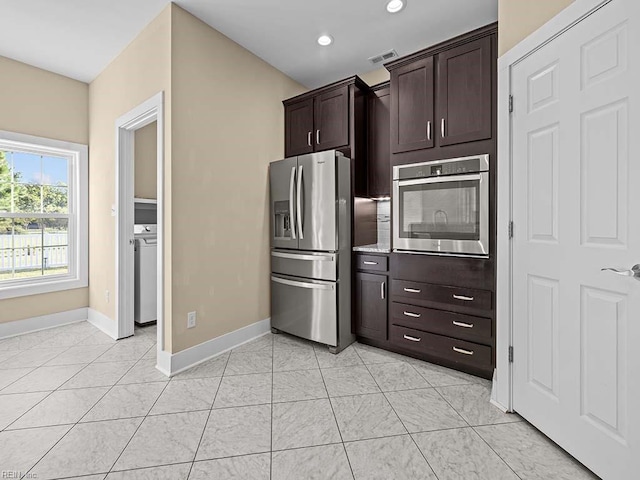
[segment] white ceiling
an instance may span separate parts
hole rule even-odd
[[[137,35],[168,4],[168,0],[0,0],[0,55],[7,57],[85,82],[92,81]]]
[[[358,73],[365,73],[377,68],[368,63],[367,58],[391,49],[403,56],[443,40],[495,21],[497,17],[497,0],[408,0],[407,6],[400,14],[392,15],[385,11],[386,0],[174,0],[179,5],[307,87],[313,88]],[[162,9],[169,0],[0,0],[0,55],[8,57],[86,82],[93,80]],[[334,36],[334,44],[328,47],[317,46],[316,39],[323,32]]]

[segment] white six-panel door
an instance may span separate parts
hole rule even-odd
[[[621,480],[640,478],[640,279],[600,270],[609,266],[625,271],[640,261],[640,4],[637,0],[613,0],[513,67],[510,82],[515,105],[512,115],[512,196],[515,231],[513,242],[513,408],[604,479]]]

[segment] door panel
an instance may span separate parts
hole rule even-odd
[[[392,71],[391,76],[391,153],[399,153],[434,147],[435,134],[434,115],[434,60],[432,56]]]
[[[623,247],[627,244],[628,192],[627,182],[628,160],[627,146],[629,141],[627,120],[628,116],[628,99],[622,99],[613,103],[604,105],[583,114],[581,124],[582,161],[581,222],[581,241],[583,245],[601,246],[606,245]],[[604,157],[609,159],[606,169],[601,168]]]
[[[296,208],[300,208],[300,215],[297,219],[299,227],[299,248],[303,250],[326,251],[337,251],[336,186],[336,159],[334,151],[330,151],[298,157],[298,184],[297,204]]]
[[[338,148],[348,145],[349,141],[349,94],[347,86],[345,86],[325,93],[315,97],[315,151],[321,151]]]
[[[438,80],[437,84],[439,144],[443,146],[486,139],[491,137],[492,117],[491,113],[492,97],[492,84],[491,37],[486,37],[438,54]]]
[[[368,103],[368,136],[369,148],[368,157],[369,187],[368,192],[370,197],[389,196],[391,189],[390,135],[390,87],[371,92]]]
[[[295,223],[296,213],[295,190],[297,170],[297,156],[271,163],[269,167],[270,187],[270,225],[271,247],[278,248],[298,249],[298,237]]]
[[[628,354],[626,344],[627,322],[628,318],[627,299],[618,293],[600,289],[582,286],[581,291],[581,345],[583,352],[583,371],[581,385],[581,407],[586,420],[598,428],[603,428],[623,442],[629,428],[627,415],[628,409],[628,398],[625,393],[628,388],[627,366]],[[606,391],[607,395],[602,395],[602,391]]]
[[[314,104],[312,98],[291,104],[285,106],[285,154],[287,157],[310,153],[314,152],[313,140]]]
[[[356,315],[355,326],[357,335],[372,339],[387,340],[387,320],[388,302],[387,298],[388,284],[388,277],[381,275],[377,275],[362,273],[356,273],[355,277],[356,283],[355,289],[356,295]]]
[[[271,326],[279,330],[310,340],[337,347],[337,286],[335,282],[302,279],[280,275],[271,275]]]
[[[640,411],[632,407],[640,396],[640,361],[631,348],[640,342],[640,282],[632,276],[621,276],[601,269],[607,267],[627,269],[640,262],[640,225],[633,207],[640,204],[640,174],[640,136],[631,134],[640,128],[640,59],[627,46],[640,44],[640,11],[632,0],[613,0],[513,67],[511,81],[515,107],[512,117],[513,169],[513,215],[514,219],[513,264],[514,409],[604,479],[635,478],[640,470]]]

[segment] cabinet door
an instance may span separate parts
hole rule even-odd
[[[390,195],[391,185],[390,138],[390,88],[385,88],[372,92],[369,98],[368,113],[368,129],[369,151],[368,156],[369,196],[375,197],[386,196]]]
[[[434,147],[434,71],[434,57],[428,57],[392,71],[391,78],[391,153],[399,153]]]
[[[345,86],[326,92],[315,97],[314,111],[315,119],[314,125],[315,127],[314,139],[316,152],[326,150],[338,148],[348,145],[349,141],[349,100],[348,87]]]
[[[313,109],[314,107],[313,98],[311,98],[291,104],[285,106],[285,156],[289,157],[313,152]]]
[[[492,117],[491,113],[492,97],[492,84],[491,37],[486,37],[442,53],[438,57],[437,97],[438,101],[438,134],[440,138],[439,144],[444,146],[486,139],[491,137]]]
[[[356,273],[355,299],[356,321],[355,330],[357,335],[372,339],[387,340],[387,320],[388,302],[387,298],[388,284],[388,277],[381,275],[375,275],[363,273]]]

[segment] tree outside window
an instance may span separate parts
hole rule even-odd
[[[18,150],[0,149],[0,285],[5,282],[17,279],[69,274],[69,226],[71,218],[69,214],[69,191],[70,161],[66,157]]]

